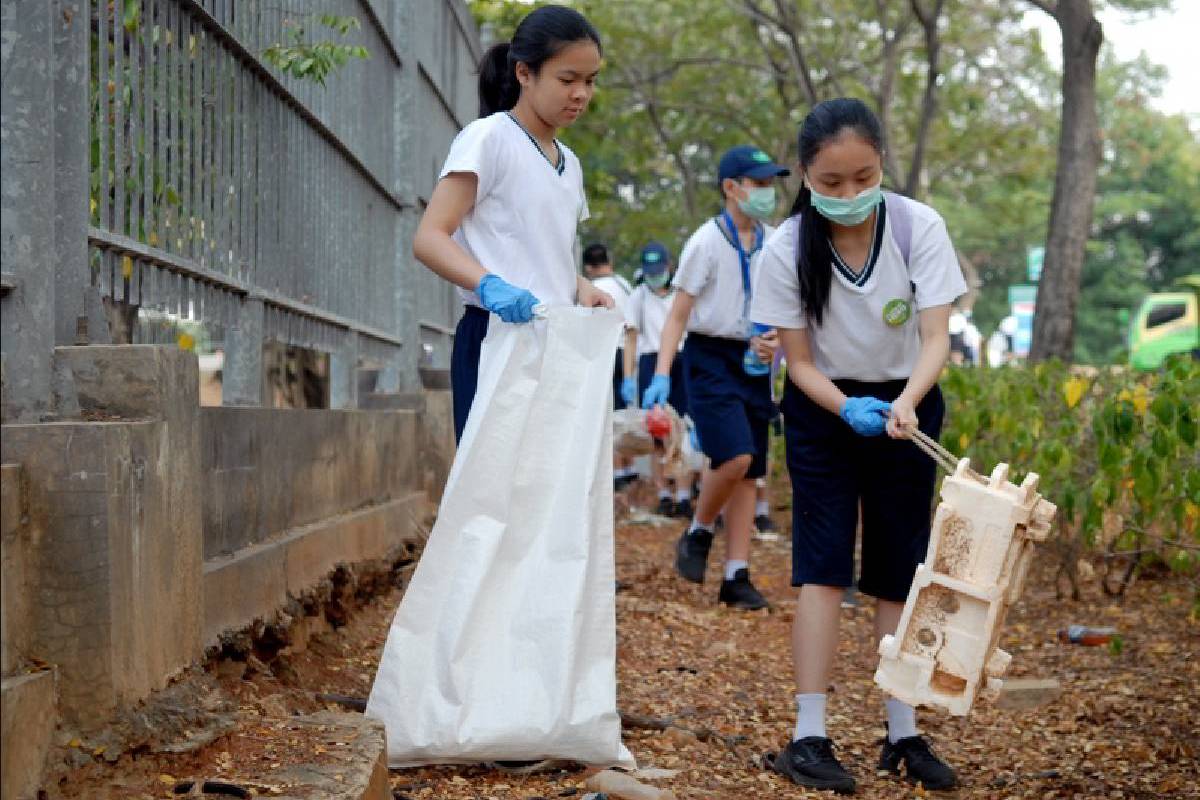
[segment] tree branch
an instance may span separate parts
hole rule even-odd
[[[1056,17],[1058,8],[1057,0],[1027,0],[1033,5],[1039,8],[1052,17]]]

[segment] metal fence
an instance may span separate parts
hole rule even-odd
[[[231,404],[261,403],[263,341],[274,340],[330,353],[332,406],[354,406],[359,368],[379,369],[381,391],[413,388],[418,360],[444,366],[459,305],[450,287],[411,261],[410,238],[452,137],[475,114],[474,69],[480,45],[463,0],[60,0],[49,3],[48,81],[56,92],[50,113],[56,159],[87,162],[86,181],[52,179],[58,236],[72,237],[81,227],[61,224],[86,203],[85,263],[60,265],[54,287],[57,343],[87,326],[91,341],[104,341],[106,332],[75,322],[97,298],[118,341],[160,342],[197,329],[225,350],[224,401]],[[352,59],[328,78],[327,85],[284,75],[264,61],[264,51],[302,29],[304,40],[338,38],[317,22],[322,14],[355,16],[361,25],[343,41],[367,47],[370,59]],[[5,39],[42,36],[39,4],[4,2]],[[14,158],[7,133],[24,119],[18,100],[39,87],[10,86],[5,76],[5,166]],[[5,271],[18,278],[28,269],[5,239]]]

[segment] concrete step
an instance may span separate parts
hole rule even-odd
[[[2,678],[0,719],[0,796],[6,800],[34,800],[40,787],[47,756],[58,720],[57,703],[57,675],[54,670]]]
[[[320,797],[329,800],[392,800],[386,758],[386,741],[383,723],[357,713],[324,711],[309,715],[287,719],[287,735],[320,739],[320,758],[304,764],[285,764],[263,775],[257,782],[283,794],[274,795],[280,800],[302,800],[306,798]]]

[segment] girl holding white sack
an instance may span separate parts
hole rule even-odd
[[[575,121],[589,104],[601,63],[600,35],[580,13],[558,5],[533,10],[517,25],[512,41],[491,47],[480,66],[481,116],[456,137],[414,239],[414,254],[434,272],[461,287],[467,308],[455,334],[451,377],[459,448],[434,529],[391,627],[367,706],[367,715],[386,723],[389,766],[566,759],[602,764],[633,763],[621,742],[615,695],[615,631],[611,479],[611,425],[605,425],[613,355],[623,322],[616,312],[586,313],[569,305],[613,309],[613,299],[576,274],[573,249],[578,223],[587,217],[580,162],[554,135]],[[554,427],[559,420],[587,429],[581,444]],[[530,326],[539,307],[546,306],[546,319]],[[579,426],[580,408],[596,419]],[[571,445],[588,454],[563,455]],[[596,331],[612,348],[594,343]]]
[[[556,136],[557,131],[574,123],[590,103],[601,61],[600,35],[580,13],[563,7],[546,6],[528,14],[517,27],[512,42],[494,45],[482,59],[479,81],[481,118],[467,125],[456,137],[414,238],[413,254],[436,274],[458,286],[467,308],[456,329],[451,369],[456,435],[460,440],[476,389],[480,347],[488,329],[489,312],[512,324],[532,321],[537,304],[615,307],[613,299],[575,272],[574,255],[577,225],[589,216],[580,161]]]
[[[914,427],[937,439],[945,408],[936,380],[949,357],[949,305],[967,290],[941,215],[919,202],[881,191],[883,142],[880,122],[860,100],[842,98],[817,104],[805,119],[798,138],[803,184],[789,219],[766,242],[751,310],[754,322],[777,327],[789,370],[782,406],[793,500],[793,585],[799,588],[792,643],[797,693],[797,720],[789,746],[772,760],[774,768],[801,786],[853,793],[856,780],[837,760],[825,728],[825,695],[837,646],[843,589],[853,584],[855,537],[861,501],[863,541],[858,591],[876,597],[875,637],[895,633],[916,567],[928,549],[935,466],[906,438]],[[953,788],[958,779],[917,731],[914,709],[895,698],[885,700],[887,725],[877,769],[899,773],[933,791]]]

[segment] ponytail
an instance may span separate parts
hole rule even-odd
[[[830,231],[828,222],[811,204],[811,191],[805,183],[801,188],[791,209],[790,216],[795,216],[800,227],[799,244],[797,255],[797,269],[802,307],[806,317],[817,325],[821,324],[831,289],[833,252],[829,241]]]
[[[519,99],[521,88],[516,76],[516,63],[525,63],[533,73],[537,74],[544,62],[575,42],[591,40],[598,49],[602,49],[600,35],[587,19],[576,10],[558,5],[547,5],[536,9],[525,16],[515,30],[511,42],[493,45],[485,54],[479,65],[480,116],[485,116],[512,109]]]
[[[520,87],[516,79],[515,62],[510,60],[510,43],[504,42],[492,46],[484,55],[479,65],[479,80],[478,87],[480,103],[480,116],[485,117],[497,112],[509,110],[515,106],[520,94]]]

